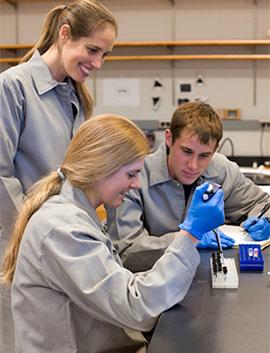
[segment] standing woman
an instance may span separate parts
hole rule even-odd
[[[91,96],[84,81],[95,70],[100,69],[106,56],[111,52],[117,33],[117,25],[113,16],[100,2],[93,0],[78,0],[65,5],[57,6],[50,11],[45,20],[41,36],[37,43],[22,60],[21,64],[5,71],[0,76],[0,149],[1,153],[0,166],[0,197],[1,201],[0,212],[0,259],[2,263],[3,253],[17,212],[26,192],[32,184],[42,176],[57,168],[63,159],[67,147],[74,133],[83,122],[91,116],[93,105]],[[8,291],[1,285],[0,319],[0,341],[1,353],[13,353],[12,324],[9,303],[10,299]]]
[[[204,233],[216,227],[224,222],[224,212],[223,191],[219,190],[208,202],[204,202],[202,196],[210,184],[202,185],[196,189],[187,215],[174,239],[164,253],[150,270],[134,274],[123,267],[119,256],[110,239],[109,235],[104,231],[95,211],[97,207],[103,203],[111,207],[117,207],[121,205],[127,192],[140,187],[139,174],[143,166],[145,156],[149,151],[148,143],[142,131],[128,119],[117,115],[102,115],[90,119],[82,125],[72,139],[60,168],[52,172],[31,188],[16,222],[13,234],[6,253],[2,278],[7,284],[12,283],[11,289],[17,353],[136,353],[146,353],[147,343],[141,331],[147,331],[152,329],[159,315],[183,299],[189,288],[199,262],[199,256],[196,246],[197,239],[201,239]]]

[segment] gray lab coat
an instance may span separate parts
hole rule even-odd
[[[84,120],[84,110],[78,99],[73,84],[69,79],[66,83],[56,82],[52,77],[50,72],[39,53],[35,52],[31,59],[27,62],[8,69],[0,74],[0,262],[2,262],[5,250],[14,221],[25,194],[31,185],[44,175],[58,167],[62,161],[68,145],[74,133]],[[1,284],[0,289],[1,294],[0,303],[0,344],[4,352],[13,353],[13,333],[10,309],[10,298],[9,291]]]
[[[194,190],[190,194],[186,205],[183,186],[180,182],[173,180],[169,174],[167,165],[166,146],[162,143],[154,153],[146,157],[144,167],[141,174],[141,190],[130,190],[122,205],[117,209],[108,209],[108,231],[118,251],[125,266],[133,271],[140,271],[149,268],[161,255],[175,236],[175,232],[179,231],[178,225],[183,221],[187,212]],[[270,196],[253,183],[242,174],[237,164],[228,160],[223,154],[215,153],[207,169],[200,178],[199,182],[202,183],[206,181],[220,184],[224,190],[225,212],[226,220],[231,223],[238,224],[247,216],[256,214],[266,202],[270,202]],[[266,215],[270,216],[269,211]]]
[[[42,353],[93,353],[146,352],[146,342],[144,336],[138,331],[148,331],[153,327],[160,313],[182,300],[188,291],[199,262],[199,257],[196,247],[188,237],[177,237],[152,269],[144,273],[133,274],[123,267],[120,259],[108,236],[102,227],[93,208],[86,196],[81,190],[74,188],[66,180],[60,194],[49,199],[31,218],[28,224],[21,243],[12,289],[12,309],[14,318],[17,353],[37,352]]]
[[[72,83],[69,79],[68,83],[60,83],[55,81],[39,53],[35,53],[29,61],[5,71],[0,76],[0,149],[1,153],[0,166],[0,225],[5,234],[8,234],[12,225],[25,193],[31,185],[49,172],[56,169],[62,161],[68,145],[74,133],[84,120],[84,111],[79,102]]]

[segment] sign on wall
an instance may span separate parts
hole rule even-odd
[[[123,78],[119,79],[113,78],[103,79],[103,102],[104,106],[135,107],[140,107],[140,80],[136,78]]]

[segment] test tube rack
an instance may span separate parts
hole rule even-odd
[[[261,247],[260,244],[240,244],[239,247],[239,261],[240,271],[254,271],[263,272],[264,266],[264,260]]]
[[[212,282],[212,288],[229,288],[234,289],[239,287],[239,280],[234,258],[224,258],[222,253],[218,252],[212,252],[212,255],[210,259],[211,278]]]

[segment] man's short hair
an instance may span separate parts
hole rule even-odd
[[[172,143],[178,138],[179,138],[183,129],[187,129],[193,134],[197,136],[201,144],[208,144],[210,140],[216,140],[217,146],[222,138],[223,134],[223,127],[222,122],[219,116],[215,110],[209,105],[205,103],[201,102],[189,102],[181,105],[177,108],[173,114],[170,125],[170,129],[172,134]]]

